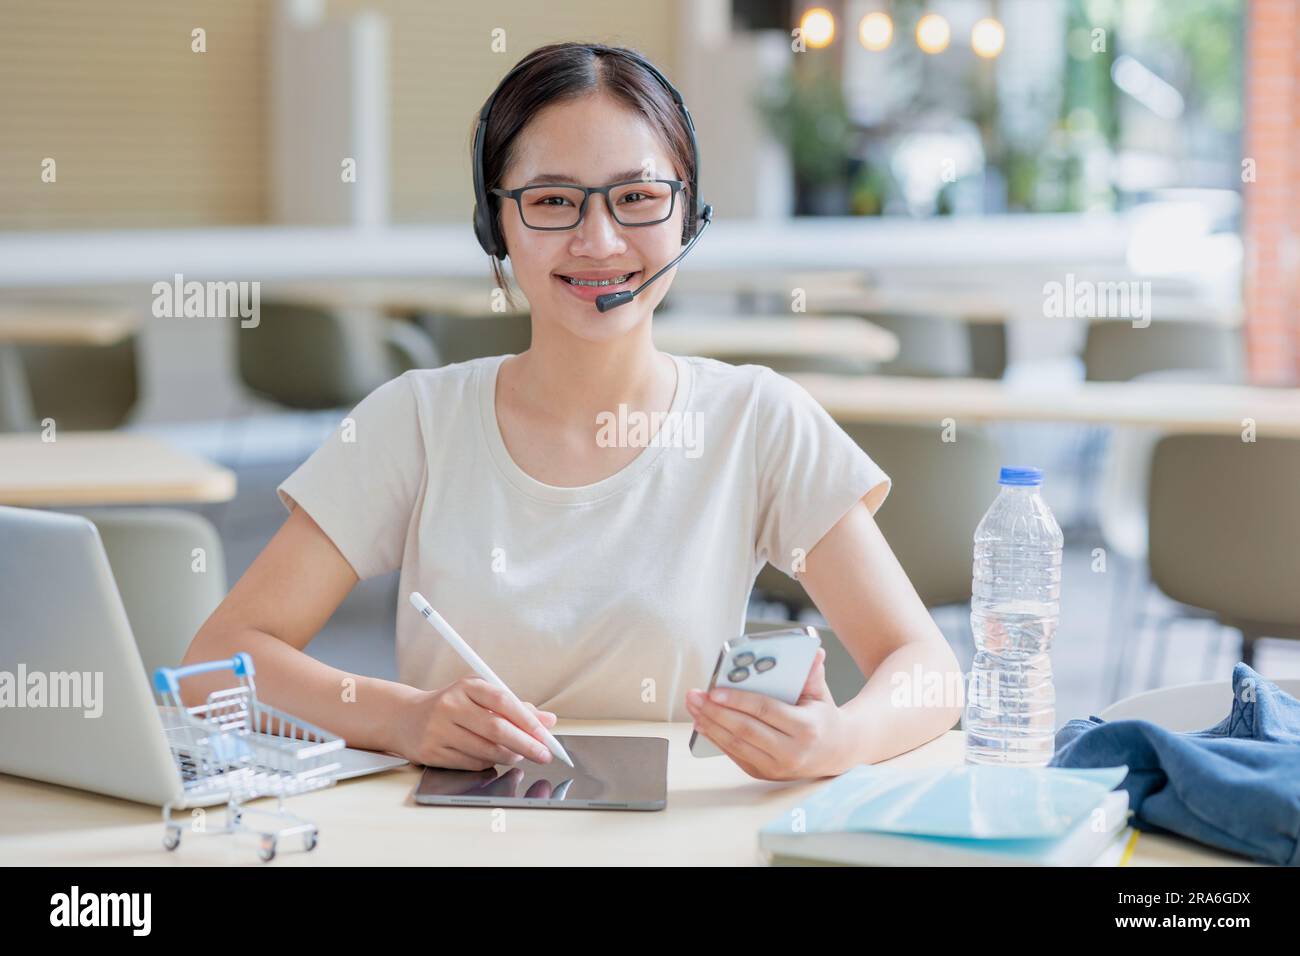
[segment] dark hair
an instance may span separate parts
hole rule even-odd
[[[519,61],[520,69],[497,94],[484,135],[483,154],[485,190],[501,186],[502,175],[514,157],[516,140],[529,121],[547,105],[603,90],[645,117],[655,129],[663,132],[665,145],[681,179],[689,184],[695,177],[695,162],[685,118],[665,88],[648,70],[622,54],[642,55],[633,50],[599,44],[564,42],[538,47]],[[514,301],[502,268],[502,259],[491,257],[492,276],[513,306]],[[489,195],[493,217],[499,217],[501,205],[498,199]],[[694,202],[687,185],[682,193],[684,202]],[[474,130],[471,126],[471,157]]]

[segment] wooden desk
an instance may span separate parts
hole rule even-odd
[[[1245,417],[1255,420],[1257,435],[1300,437],[1300,389],[1201,384],[1085,382],[1049,388],[1013,386],[990,380],[801,374],[793,375],[839,422],[906,422],[938,425],[945,417],[961,422],[1056,422],[1142,426],[1173,432],[1241,433]]]
[[[0,504],[23,506],[76,506],[93,505],[221,502],[233,498],[237,486],[234,472],[146,435],[120,431],[56,433],[56,442],[42,442],[39,434],[0,435]]]
[[[121,303],[85,301],[13,302],[4,300],[0,305],[0,344],[41,344],[106,346],[116,344],[137,331],[143,321],[139,311]]]
[[[690,723],[560,721],[559,732],[668,737],[669,741],[668,806],[664,811],[532,810],[417,806],[410,798],[420,772],[411,767],[342,782],[329,789],[291,799],[290,808],[320,826],[320,844],[310,854],[290,845],[282,848],[271,866],[322,865],[757,865],[757,829],[795,806],[826,781],[776,783],[752,779],[725,757],[697,759],[687,751]],[[253,839],[184,834],[180,847],[170,854],[160,846],[163,832],[160,809],[0,774],[0,859],[15,865],[259,865]],[[1179,839],[1142,834],[1129,865],[1232,865],[1247,862]],[[960,731],[953,731],[889,763],[916,768],[955,765],[962,761],[963,741]]]
[[[708,356],[723,359],[736,356],[835,356],[862,359],[869,362],[889,361],[898,355],[899,342],[892,333],[860,318],[849,316],[760,316],[720,319],[711,316],[668,312],[653,318],[653,339],[658,348],[675,354]]]

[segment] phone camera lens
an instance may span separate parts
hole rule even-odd
[[[758,658],[754,665],[755,670],[760,673],[765,672],[775,667],[777,662],[775,658],[771,657]]]
[[[728,674],[729,681],[733,683],[738,683],[743,681],[748,678],[750,672],[748,668],[743,666],[732,669]]]
[[[755,659],[754,653],[747,651],[742,651],[733,656],[733,665],[737,667],[747,667],[753,663]]]

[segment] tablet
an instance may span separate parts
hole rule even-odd
[[[524,760],[516,764],[503,764],[481,771],[452,770],[426,767],[413,795],[416,803],[430,805],[636,810],[660,810],[666,806],[666,772],[668,740],[664,738],[587,735],[556,735],[575,765],[571,768],[557,759],[546,765]]]

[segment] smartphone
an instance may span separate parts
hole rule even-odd
[[[806,626],[749,634],[724,642],[708,687],[709,692],[716,687],[744,690],[765,695],[788,704],[795,704],[807,681],[821,640],[815,627]],[[689,746],[692,754],[698,757],[715,756],[723,754],[715,744],[697,731],[693,731]]]

